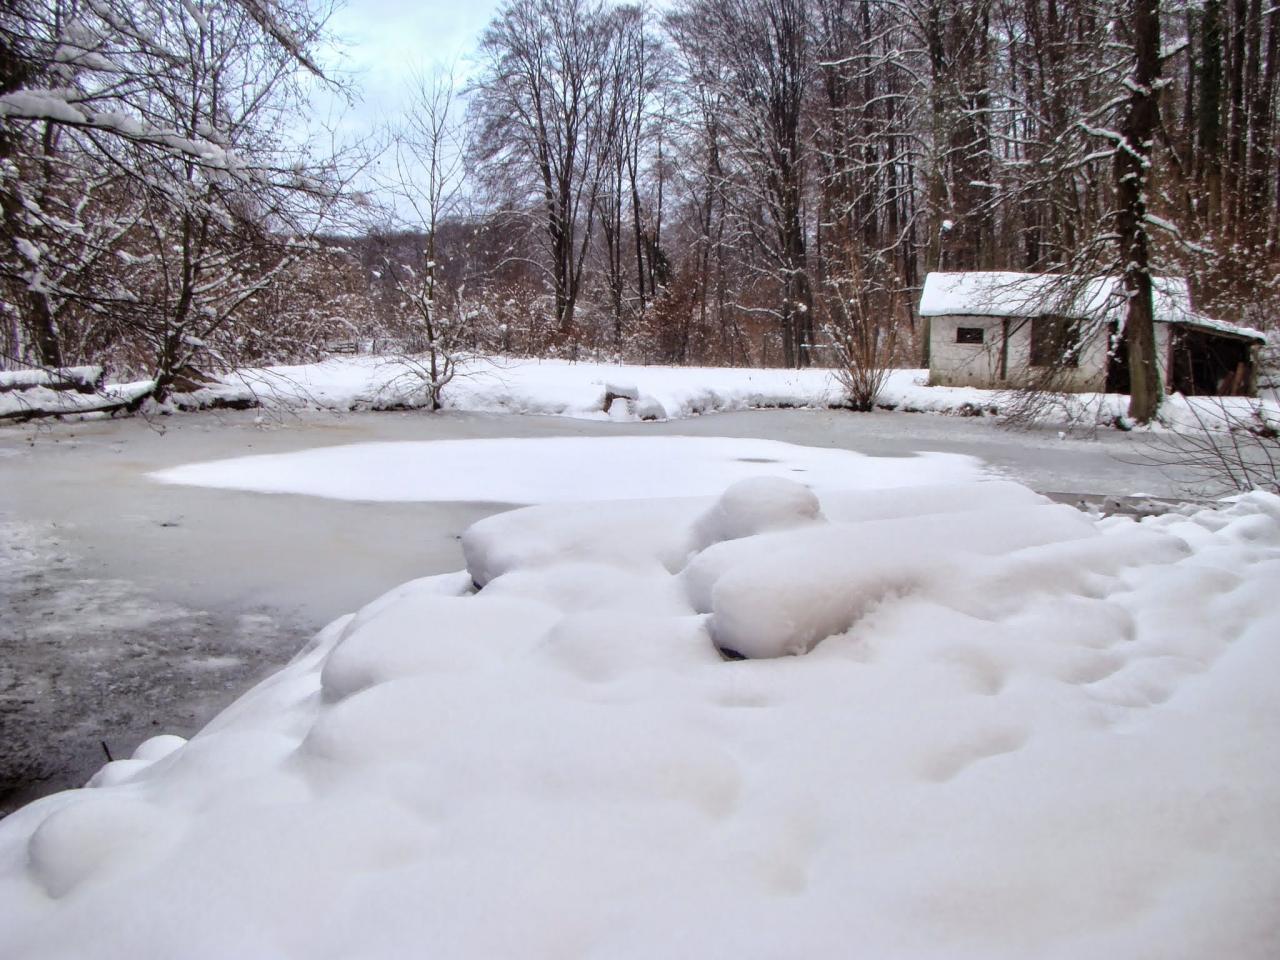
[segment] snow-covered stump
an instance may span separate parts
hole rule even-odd
[[[657,399],[641,393],[637,387],[631,384],[605,383],[600,408],[611,420],[622,422],[641,420],[646,421],[664,420],[668,418],[667,410]]]
[[[620,400],[635,402],[639,400],[639,392],[637,387],[631,384],[605,383],[601,404],[601,408],[606,414],[610,413],[615,403]]]

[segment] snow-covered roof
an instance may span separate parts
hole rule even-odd
[[[1238,337],[1262,343],[1266,342],[1266,335],[1255,328],[1234,324],[1212,318],[1193,312],[1186,319],[1179,322],[1187,326],[1213,333]]]
[[[1073,275],[990,271],[968,272],[932,272],[926,276],[919,307],[919,316],[926,317],[957,315],[996,317],[1028,317],[1049,314],[1122,322],[1125,297],[1120,277],[1085,278]],[[1192,310],[1188,282],[1182,277],[1159,277],[1154,279],[1154,309],[1156,322],[1183,324],[1213,332],[1266,341],[1259,331],[1207,318]]]

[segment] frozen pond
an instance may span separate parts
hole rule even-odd
[[[792,410],[732,413],[661,423],[625,424],[557,418],[468,414],[372,413],[263,420],[254,413],[190,415],[148,423],[140,419],[0,430],[0,519],[5,523],[0,569],[5,624],[0,662],[0,736],[8,754],[0,760],[0,812],[42,793],[80,783],[105,759],[104,747],[119,756],[156,731],[190,734],[252,682],[287,661],[311,631],[403,581],[462,567],[458,537],[472,522],[507,506],[486,501],[512,488],[477,482],[475,499],[454,488],[450,502],[370,502],[158,483],[147,475],[193,463],[362,443],[507,438],[666,436],[755,438],[897,459],[925,451],[977,458],[991,471],[1050,493],[1105,495],[1176,495],[1178,484],[1154,469],[1133,464],[1141,449],[1130,437],[1105,432],[1096,439],[1064,439],[1055,432],[1016,433],[999,430],[992,421],[909,414]],[[590,478],[575,475],[574,484],[630,483],[639,465],[601,459]]]

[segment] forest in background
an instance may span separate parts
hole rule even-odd
[[[297,0],[13,0],[0,11],[0,350],[8,368],[94,363],[155,383],[159,396],[200,371],[371,348],[431,354],[433,382],[460,351],[728,365],[920,364],[926,339],[912,308],[927,270],[999,269],[1123,274],[1137,292],[1152,274],[1187,275],[1202,313],[1271,330],[1280,318],[1280,150],[1276,149],[1280,9],[1265,0],[681,0],[661,11],[589,0],[514,0],[501,7],[478,41],[465,84],[440,73],[418,77],[404,119],[374,151],[338,147],[323,135],[296,135],[311,92],[332,80],[317,63],[329,11]]]

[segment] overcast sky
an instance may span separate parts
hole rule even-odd
[[[336,127],[341,142],[374,143],[401,115],[413,74],[420,71],[429,75],[437,67],[452,68],[459,87],[465,84],[474,65],[472,60],[480,35],[501,5],[502,0],[348,0],[329,22],[336,47],[321,55],[322,66],[330,75],[350,81],[355,99],[352,104],[322,88],[311,99],[316,119],[323,128]],[[377,175],[359,178],[359,185],[392,201],[403,216],[407,211],[378,188]],[[385,173],[390,159],[385,153],[377,167]],[[651,6],[661,9],[669,5],[667,0],[651,0]],[[309,136],[326,136],[308,122]]]
[[[387,128],[395,125],[404,107],[407,90],[416,71],[430,74],[436,67],[453,68],[459,87],[466,81],[479,35],[500,6],[501,0],[350,0],[330,19],[329,30],[336,43],[332,49],[320,51],[321,66],[330,77],[349,82],[354,99],[351,103],[324,86],[314,90],[312,97],[313,118],[304,119],[300,136],[317,140],[316,147],[322,152],[329,128],[336,131],[340,144],[370,146],[384,141]],[[380,185],[380,176],[390,174],[391,154],[383,152],[379,161],[356,181],[356,185],[375,194],[405,217],[410,212]]]
[[[467,58],[474,50],[478,37],[499,6],[499,0],[349,0],[331,21],[331,32],[340,40],[341,52],[333,54],[329,64],[338,66],[341,74],[354,80],[359,100],[343,125],[350,129],[396,119],[406,86],[415,69],[431,70],[436,65],[447,67],[456,63],[459,81],[464,79],[470,65]]]

